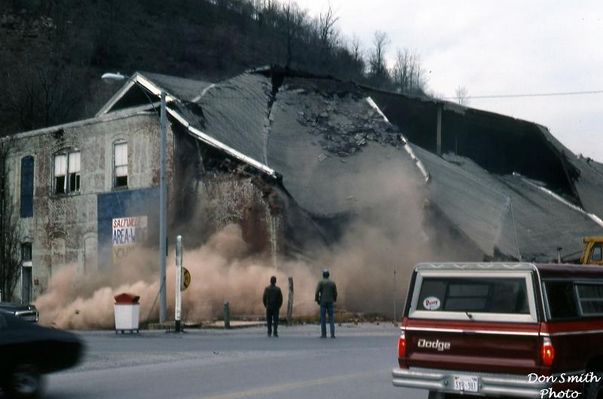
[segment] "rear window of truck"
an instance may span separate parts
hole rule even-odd
[[[526,290],[526,278],[484,278],[480,277],[470,278],[436,277],[425,277],[422,282],[416,309],[427,311],[462,312],[496,313],[511,314],[530,314]]]
[[[422,319],[451,320],[466,320],[507,322],[520,322],[533,323],[538,321],[533,275],[531,270],[441,270],[426,267],[418,270],[414,280],[413,291],[409,296],[408,317]]]

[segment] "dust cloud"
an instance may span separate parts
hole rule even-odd
[[[227,226],[210,238],[206,244],[196,249],[185,249],[183,263],[192,275],[192,283],[183,294],[183,319],[188,322],[199,322],[216,319],[222,312],[224,303],[229,302],[234,314],[241,316],[258,317],[264,313],[261,296],[272,275],[276,275],[287,300],[287,277],[292,276],[296,285],[295,300],[295,316],[314,314],[316,310],[313,300],[313,287],[316,283],[316,277],[310,273],[307,265],[294,262],[284,262],[276,270],[268,257],[250,254],[241,233],[240,226],[232,224]],[[155,251],[136,249],[109,270],[83,275],[77,273],[75,265],[65,266],[51,277],[47,291],[34,302],[40,312],[40,324],[66,329],[95,329],[112,328],[114,324],[113,297],[124,292],[140,296],[140,322],[156,321],[158,312],[158,269]],[[175,276],[174,255],[170,254],[168,258],[167,282],[168,317],[173,320],[173,308],[175,300],[174,284]]]
[[[244,240],[240,226],[236,224],[228,225],[210,237],[204,245],[189,249],[183,236],[184,250],[183,264],[191,273],[192,281],[188,289],[183,292],[183,321],[188,322],[202,322],[219,318],[225,302],[229,302],[233,317],[260,318],[264,313],[261,297],[271,275],[276,276],[286,299],[281,312],[285,313],[287,298],[287,277],[292,276],[295,286],[294,317],[316,317],[319,309],[314,302],[314,290],[324,268],[330,269],[332,279],[337,283],[339,294],[337,311],[380,315],[388,319],[400,317],[412,266],[422,261],[451,260],[468,260],[460,245],[448,234],[433,231],[425,219],[426,197],[424,181],[402,177],[397,163],[366,172],[354,180],[358,206],[338,243],[311,253],[311,260],[297,261],[279,258],[277,269],[270,254],[253,254]],[[113,327],[113,296],[125,292],[141,296],[140,322],[158,320],[158,262],[156,250],[135,249],[118,263],[85,276],[77,274],[75,266],[66,266],[53,275],[46,292],[35,302],[40,311],[41,324],[70,329],[96,329]],[[167,290],[169,320],[173,319],[175,270],[173,252],[168,256]],[[331,189],[349,191],[350,186],[334,184]],[[365,208],[361,204],[374,204]]]

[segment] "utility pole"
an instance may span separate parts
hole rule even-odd
[[[160,323],[164,323],[167,318],[166,276],[167,236],[167,196],[166,173],[166,148],[167,144],[166,123],[166,93],[161,90],[160,125],[161,134],[160,143],[160,225],[159,229],[160,265]]]
[[[160,288],[159,286],[160,306],[159,319],[160,323],[165,323],[167,316],[166,276],[167,238],[167,186],[166,179],[167,137],[166,126],[167,122],[166,113],[166,92],[162,90],[160,92],[161,103],[160,108],[160,194],[159,217],[159,246],[160,268]],[[126,79],[133,79],[119,73],[106,73],[102,75],[102,79],[106,81],[122,81]],[[155,109],[154,104],[147,95],[150,104]]]

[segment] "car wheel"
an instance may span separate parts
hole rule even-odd
[[[603,399],[603,372],[597,371],[593,374],[598,378],[595,378],[584,386],[584,399]]]
[[[10,398],[27,399],[31,399],[38,398],[43,391],[44,385],[43,377],[35,366],[31,365],[21,365],[14,368],[10,376],[6,385],[6,389]]]

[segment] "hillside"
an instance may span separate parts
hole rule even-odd
[[[283,5],[274,1],[228,0],[176,0],[167,2],[158,0],[99,0],[87,2],[72,0],[38,1],[32,0],[13,0],[7,2],[0,15],[0,86],[7,100],[0,103],[1,135],[52,125],[91,116],[116,88],[102,84],[99,77],[106,71],[119,71],[126,74],[138,70],[143,70],[212,81],[231,76],[258,65],[277,64],[323,74],[336,74],[339,78],[365,81],[365,62],[358,52],[343,47],[334,26],[336,17],[311,19],[294,4]]]

